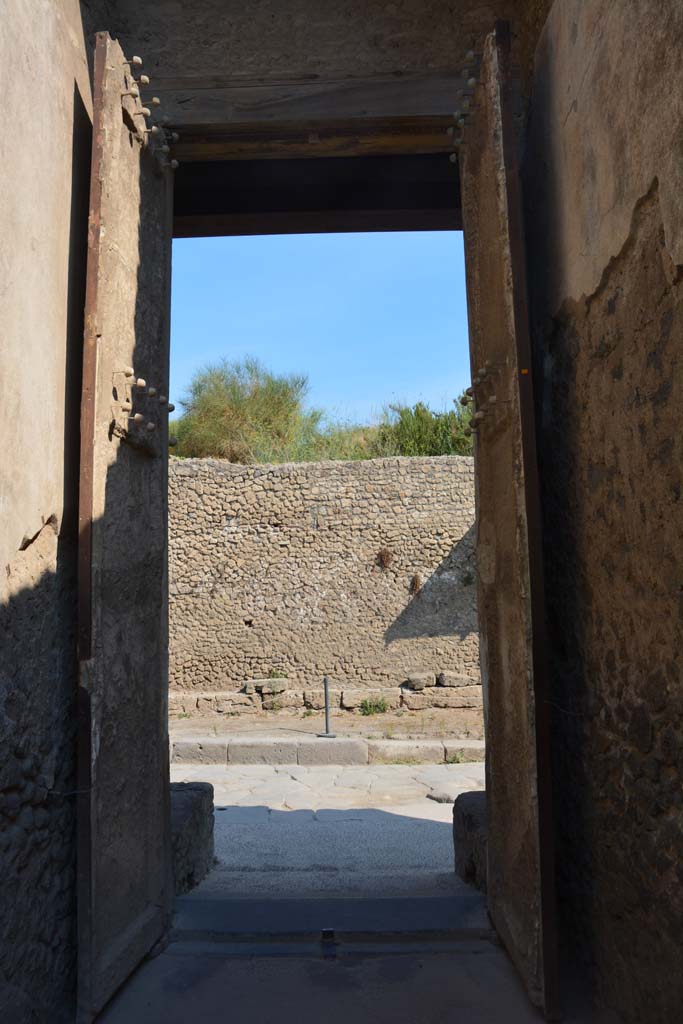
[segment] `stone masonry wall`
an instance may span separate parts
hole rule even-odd
[[[474,550],[474,471],[472,458],[442,457],[248,466],[210,460],[171,460],[169,484],[170,674],[171,710],[193,709],[196,694],[234,694],[245,687],[247,692],[217,710],[254,710],[261,702],[249,680],[271,680],[272,707],[318,705],[323,676],[330,676],[336,704],[351,709],[375,690],[386,694],[388,708],[402,700],[399,687],[412,677],[404,698],[405,706],[480,706]],[[433,686],[440,672],[444,686]]]

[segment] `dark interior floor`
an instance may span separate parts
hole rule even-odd
[[[431,1024],[537,1024],[542,1018],[529,1002],[506,955],[488,926],[482,895],[466,888],[462,896],[425,899],[324,899],[299,900],[179,899],[172,940],[165,952],[142,965],[99,1018],[99,1024],[273,1024]],[[566,1024],[588,1024],[593,1018],[570,1014]]]

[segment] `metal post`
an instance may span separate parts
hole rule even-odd
[[[325,712],[325,732],[317,735],[321,738],[334,738],[335,734],[330,731],[330,721],[329,698],[329,680],[326,675],[323,680]]]

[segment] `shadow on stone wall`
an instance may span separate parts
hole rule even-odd
[[[17,556],[8,573],[10,596],[0,604],[0,634],[3,639],[3,656],[0,665],[0,849],[3,867],[0,900],[0,1019],[20,1024],[40,1020],[66,1021],[74,980],[75,956],[74,840],[75,782],[75,708],[76,684],[75,543],[58,537],[56,520],[51,519]]]
[[[77,652],[76,647],[76,575],[80,400],[91,134],[91,122],[77,85],[74,81],[68,269],[65,336],[63,494],[61,510],[53,509],[38,534],[26,538],[10,565],[4,566],[0,602],[0,635],[3,649],[0,664],[0,853],[3,869],[0,902],[0,1019],[20,1023],[46,1019],[59,1023],[71,1019],[75,977],[75,797]]]
[[[406,607],[385,632],[384,639],[387,645],[399,640],[447,636],[456,637],[461,640],[478,631],[476,600],[476,583],[475,546],[475,525],[474,523],[437,567],[429,578],[423,582]]]

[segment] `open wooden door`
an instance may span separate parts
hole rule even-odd
[[[104,33],[97,35],[94,72],[94,113],[81,422],[79,542],[78,1004],[80,1022],[89,1022],[150,949],[166,935],[171,904],[167,694],[167,545],[168,369],[172,194],[170,165],[162,133],[149,134],[132,72],[118,43]]]
[[[515,151],[509,32],[504,22],[486,40],[469,123],[465,126],[460,153],[462,199],[476,439],[478,599],[482,670],[486,705],[488,839],[488,900],[492,921],[525,982],[531,1000],[552,1018],[557,1013],[557,964],[548,715],[544,647],[544,609],[539,498],[522,223]]]

